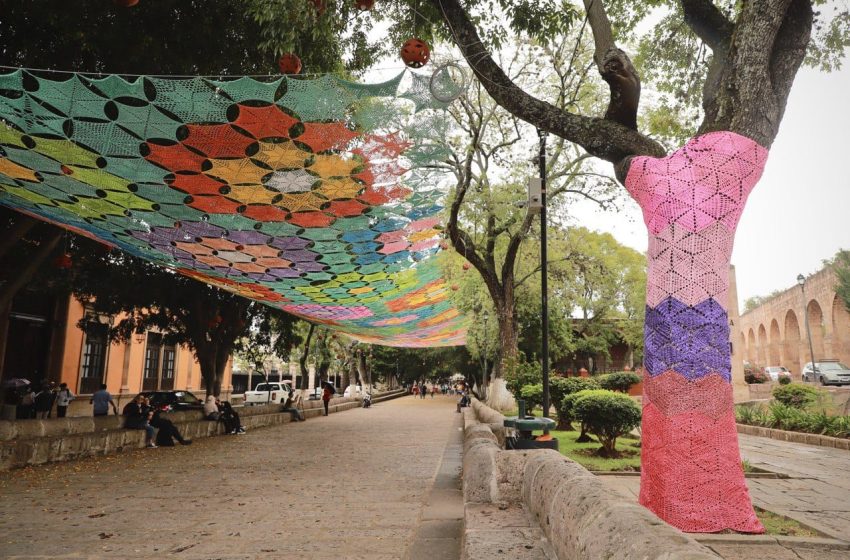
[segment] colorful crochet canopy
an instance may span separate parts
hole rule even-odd
[[[22,69],[0,76],[0,204],[36,215],[197,279],[327,326],[363,341],[394,346],[435,346],[464,344],[465,322],[452,305],[438,264],[442,176],[429,170],[429,164],[445,155],[431,139],[440,125],[440,112],[409,113],[437,105],[420,86],[420,76],[406,92],[399,93],[403,74],[385,83],[367,86],[326,75],[316,79],[224,80],[139,77],[129,81],[115,75],[96,79],[79,75],[46,78]]]

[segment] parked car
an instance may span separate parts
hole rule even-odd
[[[292,396],[293,391],[291,387],[291,381],[283,381],[281,382],[270,382],[258,384],[253,391],[247,391],[244,393],[245,405],[250,406],[271,403],[278,403],[285,404]]]
[[[823,385],[839,385],[850,384],[850,368],[837,360],[825,359],[815,363],[814,373],[811,362],[806,363],[802,371],[802,377],[804,381],[816,380]]]
[[[203,410],[203,402],[190,392],[178,390],[171,390],[169,391],[144,391],[139,394],[149,398],[152,407],[165,412],[187,410]]]
[[[778,382],[781,377],[789,377],[790,379],[791,374],[789,370],[782,366],[768,366],[763,368],[764,373],[769,377],[771,381]]]

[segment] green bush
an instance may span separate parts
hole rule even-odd
[[[773,389],[772,396],[779,402],[785,405],[801,409],[805,408],[818,400],[819,392],[816,388],[806,385],[795,383],[796,384],[781,385]]]
[[[628,433],[639,425],[641,420],[641,410],[635,401],[626,395],[613,391],[601,389],[580,392],[572,406],[572,411],[576,418],[580,419],[590,433],[595,434],[602,446],[599,454],[610,458],[617,457],[616,444],[617,438]]]
[[[506,386],[516,399],[522,398],[521,392],[524,386],[542,383],[542,374],[539,364],[526,362],[521,362],[516,365],[516,367],[506,373],[505,378]]]
[[[550,387],[552,401],[555,405],[557,409],[558,421],[558,430],[572,431],[573,428],[571,424],[573,419],[571,412],[572,401],[565,403],[566,397],[584,390],[595,389],[600,389],[597,379],[593,378],[570,377],[568,378],[558,378],[554,379]]]
[[[782,375],[779,377],[779,381],[778,381],[780,385],[787,385],[791,383],[791,377],[787,375]]]
[[[634,385],[641,381],[641,376],[635,373],[629,372],[617,372],[598,377],[600,386],[604,389],[626,393]]]
[[[542,407],[543,401],[543,386],[541,382],[540,384],[528,385],[523,386],[520,392],[520,398],[526,401],[526,409],[529,413],[536,407]]]

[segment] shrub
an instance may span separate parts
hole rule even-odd
[[[746,383],[751,384],[761,384],[769,382],[769,376],[760,369],[755,369],[748,372],[746,370],[744,377]]]
[[[589,432],[595,434],[602,445],[601,454],[606,457],[617,457],[616,444],[617,438],[628,433],[639,425],[641,420],[641,410],[635,401],[626,395],[616,392],[602,389],[581,392],[574,402],[572,410],[575,417],[581,420]]]
[[[569,377],[571,378],[558,378],[554,380],[550,387],[552,401],[557,408],[558,422],[558,430],[573,430],[571,423],[573,418],[571,412],[572,401],[568,402],[565,406],[564,401],[566,397],[584,390],[600,388],[597,379],[593,378]]]
[[[543,401],[543,387],[542,382],[538,384],[528,385],[523,386],[520,392],[520,398],[526,401],[526,409],[529,413],[536,407],[542,407]]]
[[[817,401],[820,392],[815,388],[807,385],[796,383],[795,384],[781,385],[773,389],[772,396],[779,402],[785,405],[801,409],[805,408],[809,405]]]
[[[599,377],[600,386],[604,389],[626,393],[634,385],[641,381],[641,376],[637,374],[629,372],[618,372],[605,375]]]
[[[782,385],[787,385],[791,383],[791,377],[786,375],[780,375],[779,380],[779,384]]]
[[[537,384],[542,382],[542,373],[539,365],[535,363],[523,362],[517,364],[517,365],[506,373],[505,378],[506,386],[516,399],[522,398],[521,392],[524,386]]]

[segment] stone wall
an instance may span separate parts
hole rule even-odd
[[[502,538],[505,532],[512,532],[512,538],[532,538],[524,545],[527,550],[550,548],[558,558],[566,560],[597,560],[601,558],[685,560],[716,560],[720,558],[687,535],[668,525],[644,508],[624,498],[604,485],[590,472],[557,452],[549,450],[503,451],[490,427],[502,415],[473,399],[473,406],[464,413],[465,431],[463,477],[465,509],[464,558],[482,558],[486,551],[480,547],[489,540]],[[494,512],[481,508],[485,504],[498,504],[499,510],[517,509],[531,516],[545,536],[543,545],[533,536],[536,526],[524,531],[513,531],[523,523],[515,518],[502,525],[495,523],[483,523],[478,517],[484,515],[494,519]],[[541,558],[545,556],[528,554],[525,558]]]
[[[112,415],[101,417],[73,417],[58,419],[11,421],[0,421],[0,470],[7,470],[20,467],[92,456],[110,454],[144,447],[144,430],[128,430],[123,428],[123,417]],[[205,420],[201,411],[181,411],[162,415],[173,422],[184,437],[193,439],[223,434],[223,424]],[[291,422],[290,412],[283,412],[280,404],[236,408],[243,425],[247,429]],[[338,397],[332,399],[329,411],[335,413],[361,406],[361,399],[354,397]],[[322,401],[304,401],[304,414],[307,419],[323,414]],[[374,396],[373,402],[403,396],[403,390]]]

